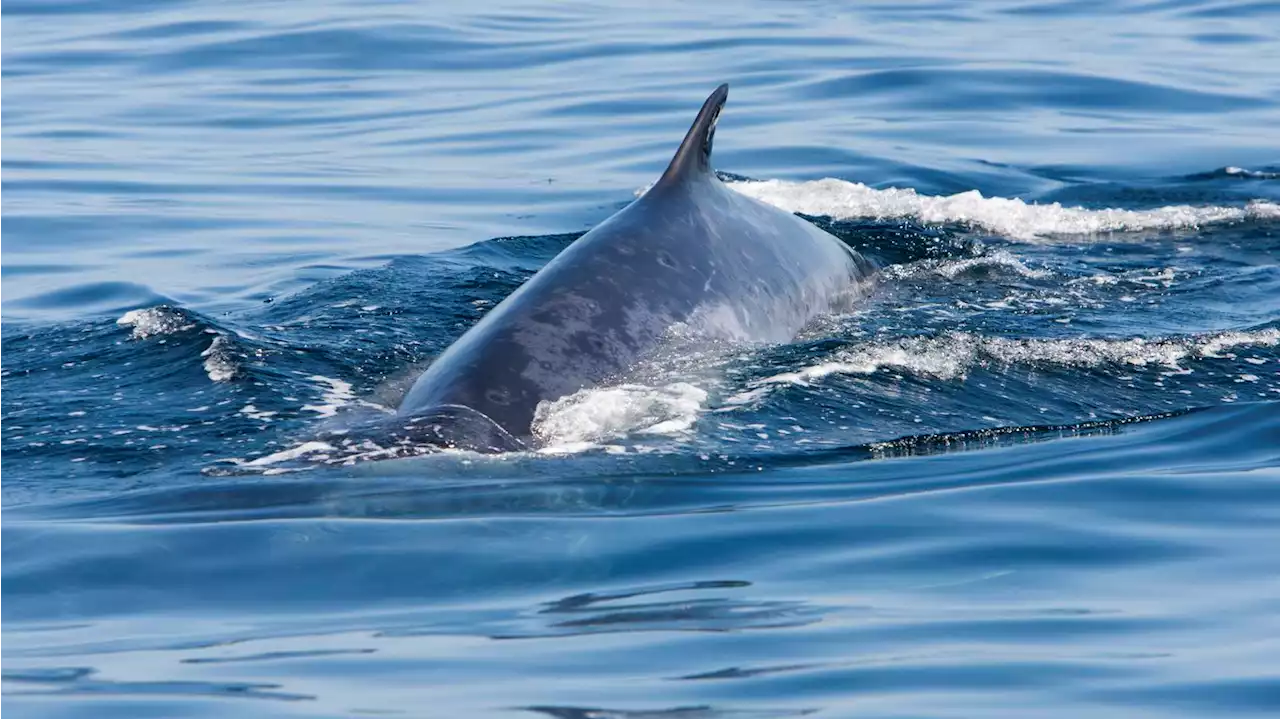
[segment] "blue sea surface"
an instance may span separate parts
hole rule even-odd
[[[831,2],[257,2],[197,0],[12,0],[3,21],[3,708],[14,717],[551,717],[567,719],[1280,716],[1280,3],[1212,0]],[[346,420],[386,411],[433,357],[579,235],[626,205],[663,170],[705,96],[721,81],[731,85],[713,160],[731,188],[806,217],[873,259],[881,269],[869,296],[850,313],[821,318],[788,345],[723,347],[655,362],[641,375],[541,407],[538,451],[486,456],[333,433]]]

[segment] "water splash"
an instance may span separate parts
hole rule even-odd
[[[620,438],[630,434],[677,435],[686,432],[692,427],[708,398],[708,394],[704,389],[686,382],[678,382],[660,387],[653,387],[637,384],[583,390],[552,402],[543,402],[537,407],[532,431],[544,444],[549,452],[575,451],[593,446],[597,443]]]

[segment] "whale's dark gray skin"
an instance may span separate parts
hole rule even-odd
[[[404,396],[395,423],[434,442],[482,451],[504,451],[536,444],[531,427],[537,406],[621,377],[678,330],[681,336],[777,343],[790,341],[808,320],[846,304],[871,269],[868,263],[836,238],[798,217],[728,189],[711,170],[710,156],[716,124],[728,92],[723,84],[708,98],[663,176],[637,200],[576,240],[441,354]]]

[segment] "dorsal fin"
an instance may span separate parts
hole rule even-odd
[[[727,98],[728,84],[722,84],[708,97],[686,135],[670,164],[656,184],[661,185],[674,184],[686,179],[712,173],[710,158],[717,120]]]

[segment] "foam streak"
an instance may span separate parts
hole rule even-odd
[[[986,197],[975,190],[948,196],[921,195],[912,189],[875,189],[862,184],[828,178],[809,182],[795,182],[778,180],[733,182],[728,185],[741,193],[792,212],[843,219],[872,218],[877,219],[908,218],[927,224],[966,224],[1016,239],[1027,240],[1050,236],[1188,229],[1214,224],[1263,219],[1280,219],[1280,204],[1257,199],[1241,207],[1175,205],[1146,210],[1098,209],[1032,203],[1016,198]]]

